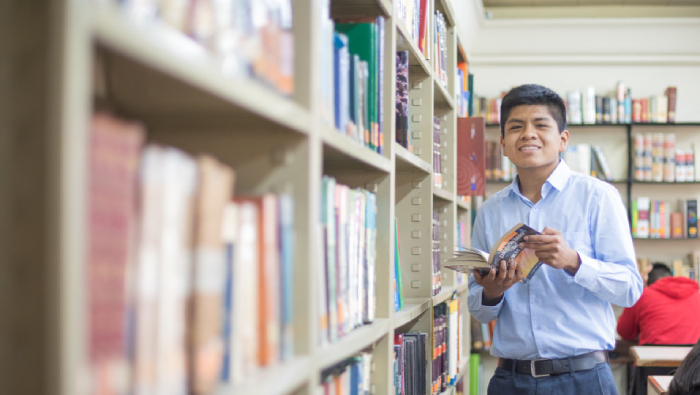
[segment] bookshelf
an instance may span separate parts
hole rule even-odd
[[[331,0],[330,16],[385,16],[384,99],[384,152],[378,155],[322,121],[318,52],[322,9],[320,0],[294,0],[294,93],[288,98],[257,80],[229,74],[207,49],[159,21],[136,21],[111,1],[96,1],[86,5],[64,0],[47,5],[31,0],[17,18],[35,24],[2,24],[0,37],[28,37],[21,52],[3,40],[2,50],[16,53],[15,70],[26,64],[51,65],[51,70],[32,69],[18,77],[2,100],[12,125],[0,144],[3,160],[0,172],[3,190],[12,191],[0,198],[0,236],[10,258],[0,271],[1,279],[14,279],[13,285],[3,281],[2,328],[0,362],[4,392],[88,395],[87,292],[85,288],[87,238],[88,136],[91,113],[105,109],[120,117],[141,122],[147,128],[147,141],[177,147],[190,154],[209,153],[236,170],[235,195],[285,192],[293,195],[296,236],[293,283],[294,309],[294,358],[259,370],[241,383],[217,387],[216,395],[243,394],[303,395],[316,393],[322,371],[364,350],[373,353],[372,394],[393,394],[393,336],[395,331],[413,329],[431,333],[432,307],[455,296],[462,302],[464,355],[469,351],[469,317],[466,305],[466,284],[459,284],[454,271],[442,270],[442,292],[431,295],[431,220],[434,212],[440,214],[441,254],[445,258],[456,244],[456,222],[471,215],[471,206],[456,198],[456,118],[453,88],[458,55],[466,61],[466,53],[459,47],[452,0],[430,0],[429,10],[443,12],[447,25],[447,85],[434,76],[434,59],[426,59],[410,36],[403,22],[393,17],[397,0]],[[325,175],[335,177],[339,183],[372,191],[377,195],[376,319],[323,348],[318,345],[317,278],[323,260],[319,245],[321,179]],[[415,144],[413,154],[394,142],[395,54],[399,50],[409,51],[411,131]],[[406,304],[398,313],[393,311],[392,273],[394,262],[394,217],[399,219],[402,271]],[[433,186],[432,137],[433,117],[441,120],[443,188]],[[46,104],[27,112],[27,99],[43,99]],[[468,388],[468,365],[466,360],[459,374]],[[26,127],[38,130],[33,140],[27,140]],[[452,386],[444,394],[455,394]]]

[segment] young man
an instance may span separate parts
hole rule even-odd
[[[636,267],[635,255],[626,212],[618,192],[613,186],[588,176],[572,172],[558,155],[566,149],[569,137],[566,125],[564,102],[556,93],[540,85],[523,85],[512,90],[503,98],[501,109],[501,143],[504,153],[517,168],[518,175],[511,185],[485,201],[476,216],[472,241],[473,246],[488,252],[498,238],[517,223],[522,222],[540,231],[542,235],[528,236],[523,246],[534,250],[543,265],[528,283],[520,282],[522,274],[513,264],[506,270],[506,262],[501,262],[498,274],[494,268],[483,278],[476,270],[469,279],[468,309],[478,321],[488,322],[497,318],[491,354],[500,358],[498,367],[488,387],[488,394],[617,394],[606,351],[615,348],[615,319],[610,303],[631,307],[641,295],[643,284]]]
[[[700,338],[700,317],[696,314],[689,314],[689,312],[700,312],[700,296],[699,287],[696,281],[681,277],[672,277],[670,269],[664,263],[655,263],[648,276],[648,287],[644,289],[642,296],[636,304],[630,308],[625,309],[618,321],[617,330],[623,339],[632,340],[639,336],[639,344],[695,344]]]

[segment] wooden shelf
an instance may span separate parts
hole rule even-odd
[[[423,54],[419,49],[416,43],[411,37],[402,20],[396,19],[396,24],[398,32],[401,37],[398,37],[397,44],[397,51],[408,51],[409,57],[409,66],[411,69],[409,75],[417,70],[420,70],[422,74],[431,75],[432,69],[430,65]]]
[[[376,343],[379,339],[387,334],[389,330],[389,319],[376,319],[373,323],[359,327],[337,341],[323,348],[318,349],[314,359],[317,367],[321,370],[332,366],[363,350],[364,350]]]
[[[393,146],[395,154],[395,164],[397,171],[406,172],[417,172],[432,173],[432,166],[422,159],[411,153],[406,149],[394,141]]]
[[[155,115],[177,119],[181,115],[200,114],[215,120],[224,120],[233,125],[276,128],[282,127],[306,134],[312,129],[311,117],[308,111],[293,101],[249,78],[227,77],[221,71],[221,64],[202,46],[175,29],[156,21],[140,24],[129,19],[116,5],[106,3],[92,6],[91,19],[91,30],[94,40],[117,56],[108,56],[109,61],[116,64],[110,66],[110,73],[130,76],[128,84],[114,83],[111,87],[116,100],[129,114],[144,119]]]
[[[325,164],[341,167],[346,171],[350,170],[369,171],[377,171],[387,173],[391,173],[391,160],[373,151],[360,143],[341,133],[336,129],[332,129],[327,126],[322,129],[322,139],[324,146],[323,155]]]
[[[660,181],[641,181],[635,180],[631,182],[632,184],[649,185],[700,185],[700,181],[694,181],[680,182],[672,181],[674,182]]]
[[[392,325],[394,328],[398,328],[414,320],[430,308],[431,304],[431,300],[426,298],[422,300],[418,299],[405,299],[405,306],[399,311],[394,313],[392,321]]]
[[[344,17],[356,17],[372,15],[381,15],[389,19],[392,15],[392,4],[390,0],[344,0],[341,2],[335,1],[331,3],[331,15],[333,18]]]
[[[452,286],[446,286],[448,287],[443,286],[439,294],[432,297],[433,303],[433,305],[437,305],[444,302],[452,297],[452,296],[455,292],[456,288]]]
[[[447,89],[438,78],[434,77],[433,80],[434,81],[435,93],[434,99],[436,108],[445,109],[454,109],[454,101]]]
[[[250,394],[283,395],[292,393],[312,378],[311,373],[314,367],[312,360],[308,357],[294,359],[284,363],[267,368],[261,369],[253,374],[242,383],[234,385],[227,385],[219,387],[214,394],[218,395],[245,394]]]
[[[700,239],[698,238],[690,238],[686,237],[680,238],[643,238],[633,237],[633,240],[638,241],[636,240],[647,241],[700,241]]]
[[[434,187],[433,185],[433,194],[434,198],[439,199],[445,202],[450,202],[450,203],[454,201],[454,196],[452,193],[440,188]]]
[[[467,203],[462,200],[458,198],[455,198],[455,201],[457,205],[458,209],[468,211],[471,209]]]

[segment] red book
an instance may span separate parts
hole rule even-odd
[[[91,363],[96,371],[109,376],[109,362],[125,358],[124,334],[126,311],[126,274],[131,254],[130,247],[135,220],[138,171],[142,146],[145,135],[144,129],[138,124],[122,121],[106,114],[95,114],[92,119],[89,136],[89,154],[87,235],[87,283],[89,298],[89,354]],[[108,378],[103,377],[109,385],[116,384]]]
[[[641,103],[641,122],[644,123],[650,122],[649,121],[648,111],[649,107],[648,102],[649,102],[648,98],[642,98],[644,99],[640,99]]]
[[[470,117],[468,118],[458,118],[457,143],[457,194],[463,196],[485,196],[485,120],[481,117]]]
[[[683,214],[677,212],[675,213],[671,213],[670,219],[671,225],[671,238],[684,238],[683,229]]]
[[[428,0],[420,0],[420,4],[419,35],[419,43],[418,41],[420,51],[425,55],[426,53],[427,18],[428,8]]]
[[[675,123],[676,119],[676,104],[677,88],[673,86],[667,88],[665,92],[668,101],[667,108],[667,123]]]

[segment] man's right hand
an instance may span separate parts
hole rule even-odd
[[[488,275],[482,276],[477,270],[473,270],[476,282],[483,287],[482,300],[482,305],[493,306],[498,304],[501,300],[506,290],[523,278],[521,269],[517,263],[512,260],[507,271],[506,260],[500,262],[500,269],[497,275],[495,267],[491,269]]]

